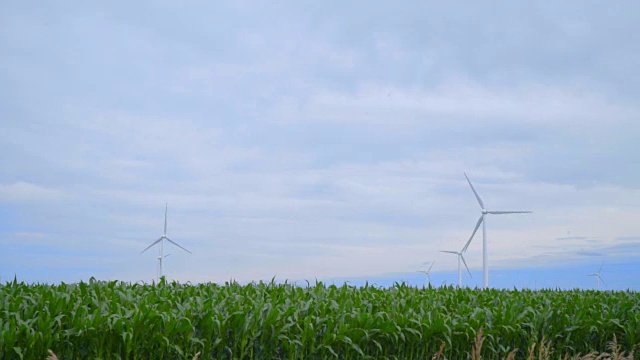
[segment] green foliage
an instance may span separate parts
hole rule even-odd
[[[325,285],[321,283],[305,287],[288,284],[254,283],[244,286],[234,283],[189,285],[163,281],[153,285],[94,281],[88,283],[49,285],[30,285],[13,281],[0,286],[0,359],[42,359],[51,348],[60,359],[189,359],[201,351],[200,359],[355,359],[367,358],[425,359],[441,351],[446,358],[459,359],[471,358],[472,345],[479,329],[483,329],[482,357],[486,359],[503,359],[514,350],[518,358],[524,358],[532,345],[549,342],[556,354],[603,352],[614,337],[622,350],[631,351],[640,341],[640,295],[634,292],[491,290],[444,288],[416,288],[401,284],[385,289],[368,286],[362,287]]]

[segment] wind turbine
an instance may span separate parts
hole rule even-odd
[[[430,272],[432,268],[435,263],[434,261],[429,268],[429,269],[425,271],[423,270],[419,270],[416,272],[420,272],[425,274],[428,280],[428,285],[431,285]]]
[[[167,237],[166,233],[167,229],[167,216],[168,204],[166,204],[165,207],[164,230],[163,235],[158,239],[151,244],[140,253],[142,254],[150,248],[159,243],[160,243],[158,261],[157,276],[159,281],[162,276],[163,264],[164,259],[172,254],[164,255],[163,249],[164,240],[166,240],[174,245],[191,254],[191,252]]]
[[[479,227],[482,225],[483,227],[483,287],[486,289],[489,285],[488,255],[487,243],[486,226],[486,220],[485,218],[487,214],[496,215],[510,214],[529,213],[533,213],[530,211],[488,211],[485,206],[482,200],[476,191],[468,177],[465,172],[465,176],[480,206],[482,210],[482,214],[477,223],[475,227],[471,236],[466,244],[463,248],[461,252],[465,253]]]
[[[597,281],[597,290],[599,290],[600,285],[600,281],[602,281],[605,286],[606,284],[606,283],[603,278],[602,280],[601,273],[602,269],[604,264],[604,262],[603,262],[598,272],[589,275],[587,276],[592,276],[596,277]]]
[[[461,288],[462,286],[462,280],[461,263],[461,259],[464,264],[466,269],[471,277],[472,277],[466,262],[463,256],[463,250],[459,251],[439,251],[445,253],[456,254],[458,259],[458,287]]]

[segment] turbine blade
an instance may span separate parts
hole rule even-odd
[[[602,277],[598,276],[598,277],[600,280],[600,282],[601,280],[603,284],[606,285],[606,283]]]
[[[598,274],[600,274],[602,270],[604,263],[603,261],[601,265],[601,266],[598,272]]]
[[[176,246],[191,254],[193,254],[190,251],[178,244],[172,240],[168,238],[165,239],[167,240]]]
[[[428,274],[430,272],[432,268],[435,263],[436,262],[433,262],[427,271]]]
[[[165,206],[165,211],[164,228],[164,235],[166,235],[167,227],[167,215],[168,203],[166,203]]]
[[[141,254],[143,253],[150,248],[160,242],[163,238],[164,237],[160,237],[159,239],[155,241],[141,252]]]
[[[471,273],[463,256],[462,255],[461,253],[460,256],[470,276],[471,277],[472,277]]]
[[[480,217],[473,231],[471,236],[468,241],[463,248],[461,252],[463,253],[466,252],[466,251],[472,240],[477,231],[482,223],[484,216],[484,215]]]
[[[528,213],[532,213],[532,211],[487,211],[488,214],[500,215],[501,214],[519,214]]]
[[[455,251],[439,251],[445,253],[458,254],[459,256],[459,253]]]
[[[476,198],[482,209],[486,208],[485,207],[484,204],[479,195],[476,191],[466,173],[464,173],[465,176]]]

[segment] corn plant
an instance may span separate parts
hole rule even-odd
[[[193,359],[196,354],[199,359],[421,359],[429,358],[472,359],[526,358],[535,352],[542,358],[607,353],[615,340],[616,352],[630,354],[640,342],[640,295],[632,291],[491,290],[444,288],[418,288],[399,283],[389,288],[326,285],[320,282],[307,286],[259,282],[243,285],[237,283],[192,285],[162,280],[153,284],[133,284],[115,281],[103,282],[92,279],[87,283],[49,285],[20,283],[16,280],[0,285],[0,359],[43,359],[51,348],[59,359]]]

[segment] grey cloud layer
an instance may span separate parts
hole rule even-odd
[[[109,259],[139,275],[149,266],[130,254],[160,230],[162,204],[170,202],[172,232],[216,265],[197,269],[227,276],[272,276],[275,272],[296,276],[291,266],[303,268],[298,276],[335,276],[372,271],[388,256],[381,272],[406,267],[405,258],[419,263],[447,239],[466,239],[479,213],[461,173],[468,171],[491,206],[549,209],[548,215],[500,222],[504,233],[496,232],[497,258],[505,261],[513,246],[499,236],[522,238],[533,244],[549,246],[570,227],[581,227],[601,216],[612,224],[583,230],[599,239],[584,255],[623,242],[615,237],[636,232],[632,218],[638,211],[638,104],[638,78],[628,74],[640,60],[639,42],[633,40],[639,6],[632,2],[602,4],[581,2],[483,5],[426,3],[374,6],[366,2],[325,2],[306,6],[296,3],[203,2],[187,6],[154,2],[61,5],[51,2],[36,8],[13,2],[0,15],[1,79],[0,210],[7,208],[13,219],[0,240],[22,255],[43,242],[54,257],[58,248],[81,248],[93,257],[110,246]],[[580,242],[558,253],[572,257]],[[176,270],[189,262],[175,257]],[[321,265],[334,261],[337,265],[328,270]],[[350,267],[349,254],[359,259]]]

